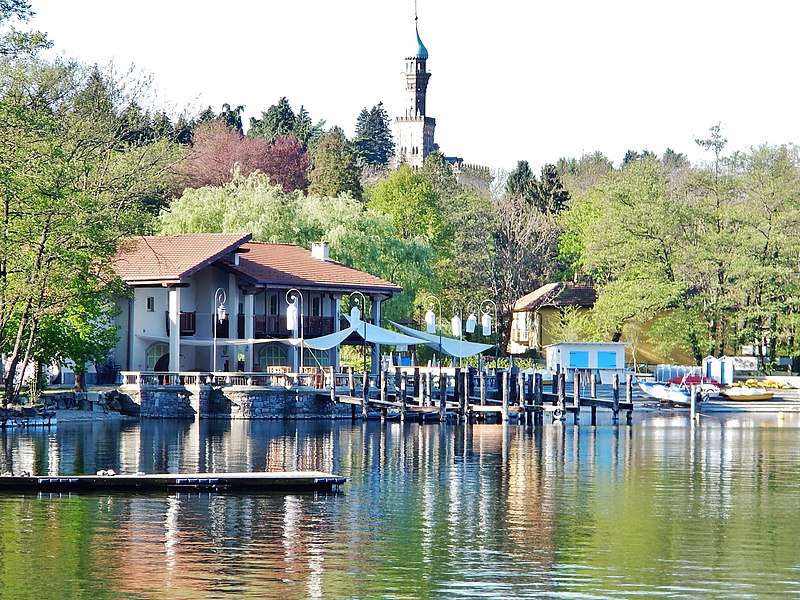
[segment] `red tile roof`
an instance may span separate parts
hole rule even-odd
[[[322,260],[313,257],[310,251],[296,245],[255,242],[248,242],[241,247],[248,252],[240,255],[239,265],[234,268],[257,284],[290,287],[321,287],[345,291],[357,289],[367,289],[397,294],[403,291],[401,287],[365,272],[352,268],[333,260]]]
[[[226,256],[252,238],[252,234],[246,233],[219,234],[189,234],[170,236],[138,236],[125,239],[118,250],[112,264],[119,277],[129,284],[164,283],[179,283],[186,277]]]
[[[549,283],[528,294],[517,300],[513,307],[513,311],[523,311],[532,312],[544,306],[563,307],[567,306],[592,307],[597,300],[597,292],[591,284],[579,284]]]

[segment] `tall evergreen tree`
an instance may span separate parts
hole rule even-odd
[[[342,129],[338,127],[334,127],[322,136],[315,152],[309,177],[310,184],[308,190],[309,194],[336,196],[343,193],[349,193],[359,200],[362,196],[362,190],[359,178],[360,173],[353,150]]]
[[[259,120],[251,116],[248,135],[255,137],[263,137],[272,142],[279,137],[293,133],[294,126],[296,117],[286,97],[281,97],[277,104],[270,106],[266,112],[262,112],[262,116]]]
[[[389,119],[381,101],[368,111],[365,107],[358,116],[356,127],[354,146],[357,157],[365,164],[373,166],[383,166],[388,164],[394,153],[394,144]]]

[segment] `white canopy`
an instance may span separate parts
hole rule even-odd
[[[431,334],[413,329],[391,321],[390,322],[401,331],[411,336],[418,338],[438,351],[456,358],[465,358],[477,354],[494,347],[493,345],[465,341],[436,334]]]

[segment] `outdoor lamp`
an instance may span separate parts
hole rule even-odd
[[[492,329],[492,321],[491,317],[488,313],[484,313],[481,318],[482,328],[482,335],[487,336],[491,335]]]
[[[466,333],[474,333],[476,327],[477,319],[476,315],[472,312],[468,317],[466,323]]]
[[[430,309],[428,309],[424,317],[425,322],[427,326],[427,332],[431,334],[436,333],[436,316],[434,312]]]
[[[462,332],[462,322],[461,317],[456,313],[451,320],[451,329],[453,337],[460,337]]]
[[[217,308],[217,318],[220,323],[222,323],[225,319],[227,315],[226,310],[224,303],[225,302],[220,302],[219,306]]]
[[[354,303],[351,308],[350,315],[352,323],[353,324],[360,322],[360,319],[361,313],[358,307]]]
[[[291,331],[296,332],[298,328],[298,312],[295,298],[292,303],[287,305],[287,328]]]

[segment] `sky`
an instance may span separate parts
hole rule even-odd
[[[727,152],[768,144],[800,143],[797,64],[800,3],[784,0],[672,0],[564,0],[545,2],[526,0],[459,1],[417,0],[420,36],[429,51],[427,113],[436,119],[435,139],[444,154],[495,169],[511,170],[519,160],[527,160],[534,169],[560,159],[601,151],[618,166],[627,149],[648,149],[660,155],[668,148],[686,154],[695,165],[712,159],[694,140],[708,137],[708,128],[720,122]],[[414,32],[414,0],[242,0],[230,3],[190,0],[32,0],[34,28],[48,33],[56,54],[91,64],[114,64],[119,71],[132,67],[152,76],[160,105],[175,115],[187,110],[192,115],[209,105],[218,113],[223,103],[245,106],[245,122],[286,95],[296,113],[303,104],[313,119],[342,127],[352,137],[358,112],[382,101],[390,117],[401,114],[404,106],[403,58],[417,48]]]

